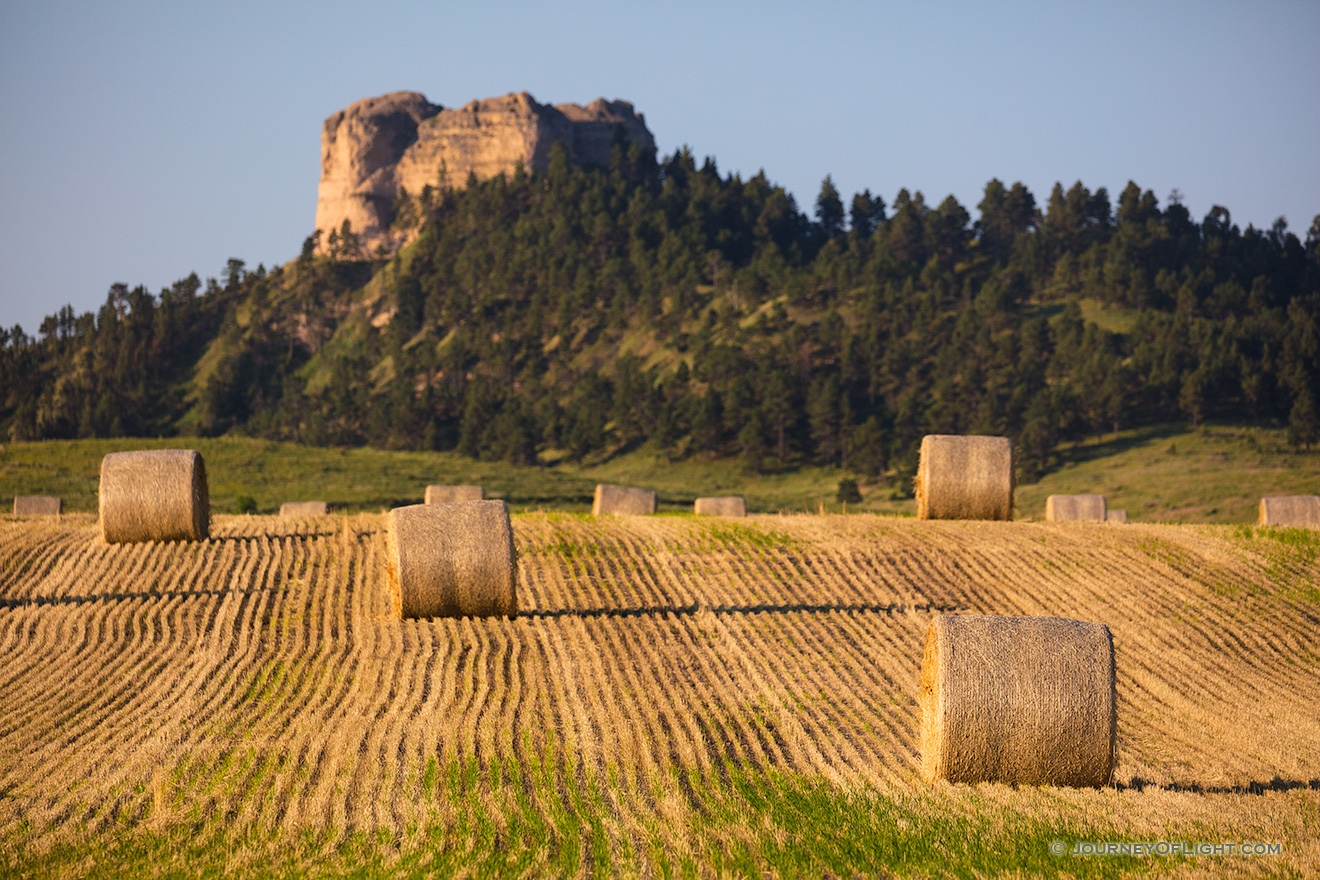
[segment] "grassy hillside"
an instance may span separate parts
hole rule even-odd
[[[228,262],[223,283],[191,276],[158,293],[115,284],[97,313],[50,315],[37,338],[0,328],[0,436],[19,440],[232,434],[324,446],[453,451],[525,465],[564,457],[591,462],[650,445],[682,460],[694,455],[752,463],[849,465],[873,474],[888,464],[911,474],[911,452],[926,433],[1001,433],[1015,441],[1022,474],[1035,481],[1055,462],[1053,447],[1120,425],[1146,427],[1184,420],[1288,424],[1294,447],[1320,444],[1320,239],[1230,226],[1219,211],[1198,224],[1181,204],[1160,209],[1155,195],[1129,183],[1113,204],[1106,189],[1058,188],[1039,206],[1023,185],[987,184],[979,221],[950,196],[937,206],[904,189],[888,207],[862,192],[852,204],[853,228],[813,221],[763,175],[722,174],[684,149],[657,164],[648,157],[624,158],[607,168],[494,178],[435,195],[428,209],[402,214],[425,228],[399,257],[351,262],[304,256],[269,271]],[[834,486],[798,476],[761,483],[764,505],[815,508]],[[676,497],[700,490],[679,482]]]
[[[657,489],[662,510],[688,510],[699,495],[742,494],[755,512],[842,510],[835,500],[838,482],[846,473],[834,468],[811,467],[758,477],[733,460],[687,459],[670,464],[647,448],[591,466],[520,467],[500,462],[478,462],[456,454],[307,447],[246,438],[227,438],[131,439],[10,443],[0,451],[0,506],[8,510],[16,493],[61,495],[68,511],[95,511],[100,457],[112,450],[185,446],[201,450],[207,463],[214,511],[233,513],[238,495],[255,497],[259,512],[273,512],[287,500],[324,499],[340,512],[367,512],[420,501],[426,484],[481,483],[490,497],[506,499],[515,510],[588,511],[595,482],[609,482]],[[1260,496],[1271,494],[1320,494],[1320,453],[1298,453],[1287,448],[1282,429],[1214,425],[1195,430],[1172,426],[1111,434],[1057,450],[1061,464],[1036,483],[1017,487],[1016,512],[1018,519],[1041,519],[1047,494],[1105,493],[1111,508],[1125,508],[1133,520],[1177,522],[1252,522]],[[898,497],[892,485],[863,485],[864,502],[847,507],[852,512],[913,514],[914,501]]]
[[[520,612],[515,619],[399,620],[390,617],[382,516],[304,520],[218,515],[210,541],[110,547],[99,542],[91,515],[0,525],[0,875],[59,877],[238,876],[911,877],[1315,876],[1320,864],[1320,724],[1316,710],[1320,535],[1300,530],[1207,526],[928,522],[870,515],[760,517],[737,523],[688,517],[604,518],[533,512],[514,516]],[[925,630],[934,611],[1058,615],[1107,623],[1114,636],[1118,704],[1115,784],[1097,790],[927,783],[920,778],[917,678]],[[1270,855],[1067,856],[1078,842],[1262,843],[1279,847]]]
[[[1283,431],[1243,426],[1210,425],[1194,430],[1181,426],[1164,426],[1120,433],[1060,449],[1061,465],[1048,473],[1039,483],[1017,487],[1017,517],[1043,519],[1046,497],[1050,494],[1095,493],[1106,495],[1110,508],[1126,509],[1132,520],[1195,523],[1255,522],[1261,496],[1280,494],[1320,494],[1320,450],[1298,453],[1287,446]]]

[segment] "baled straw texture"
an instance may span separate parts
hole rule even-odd
[[[209,536],[209,500],[206,471],[202,457],[196,450],[149,450],[106,454],[101,465],[99,497],[100,522],[104,540],[111,543],[126,543],[146,541],[201,540]]]
[[[1082,494],[1078,495],[1051,495],[1046,498],[1046,520],[1051,522],[1070,521],[1089,521],[1104,522],[1107,517],[1107,503],[1104,496],[1095,494]]]
[[[1014,482],[1012,445],[1007,438],[986,436],[926,435],[922,440],[919,466],[915,483],[919,519],[963,519],[1008,520],[1012,518]]]
[[[428,504],[448,503],[485,500],[483,486],[475,485],[459,485],[455,486],[427,485],[425,492],[424,501]]]
[[[745,499],[741,496],[722,496],[720,497],[700,497],[695,500],[694,511],[696,515],[709,515],[739,517],[746,517],[746,506]]]
[[[1128,521],[1127,511],[1123,509],[1111,509],[1106,511],[1106,521],[1111,523],[1126,524]]]
[[[1259,513],[1259,525],[1269,525],[1320,528],[1320,496],[1312,495],[1266,497],[1261,499]]]
[[[1116,701],[1112,640],[1107,626],[1059,618],[938,615],[928,628],[920,682],[922,774],[928,781],[991,782],[1088,787],[1098,787],[1110,782],[1115,764]]]
[[[592,511],[593,515],[610,514],[633,515],[650,515],[656,512],[656,495],[655,491],[602,484],[598,484],[595,489]]]
[[[285,502],[280,505],[279,517],[310,517],[328,515],[328,504],[323,501],[304,501],[302,502]]]
[[[62,512],[62,499],[54,496],[16,496],[14,500],[13,515],[18,516],[59,516]]]
[[[404,618],[517,615],[517,572],[511,525],[506,504],[499,500],[414,505],[393,509],[388,515],[387,553],[393,613]]]

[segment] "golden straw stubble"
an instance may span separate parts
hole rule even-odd
[[[206,470],[202,456],[195,450],[170,449],[107,453],[101,464],[99,494],[99,513],[103,539],[110,543],[128,543],[148,541],[203,540],[209,536],[210,509]]]
[[[990,436],[926,435],[921,442],[919,466],[914,483],[919,519],[1012,520],[1014,483],[1012,444],[1007,438]]]
[[[517,616],[517,567],[508,507],[500,500],[414,505],[392,509],[388,515],[387,554],[393,614],[405,618]]]
[[[1112,638],[1107,625],[1052,617],[1009,617],[978,615],[938,615],[928,627],[920,680],[922,776],[929,781],[940,779],[961,783],[992,782],[1096,788],[1110,783],[1115,765],[1116,702]]]

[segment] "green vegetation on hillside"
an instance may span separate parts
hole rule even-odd
[[[1015,441],[1022,483],[1031,483],[1058,463],[1059,444],[1167,423],[1221,421],[1285,426],[1296,449],[1320,443],[1320,217],[1302,242],[1281,221],[1268,230],[1239,229],[1218,205],[1198,224],[1176,200],[1161,209],[1155,196],[1130,182],[1113,203],[1107,190],[1055,186],[1042,209],[1022,184],[987,183],[976,221],[952,196],[931,207],[921,194],[900,190],[891,205],[865,191],[846,202],[826,177],[811,218],[762,173],[743,181],[681,150],[662,160],[619,148],[610,168],[571,169],[560,150],[546,175],[515,174],[435,191],[400,214],[421,225],[418,239],[394,259],[354,263],[317,258],[309,245],[298,260],[268,272],[232,260],[223,283],[189,277],[158,295],[116,284],[97,315],[59,311],[32,338],[18,328],[0,331],[0,427],[13,440],[229,433],[312,444],[451,452],[482,461],[597,464],[642,448],[668,461],[734,460],[749,473],[775,474],[815,465],[909,486],[920,436],[930,432],[1005,434]]]
[[[1228,523],[1255,523],[1260,499],[1267,495],[1320,494],[1320,455],[1293,450],[1287,443],[1287,431],[1213,424],[1190,430],[1184,426],[1150,426],[1060,447],[1055,456],[1060,463],[1037,483],[1018,486],[1015,499],[1017,517],[1043,519],[1046,497],[1051,494],[1095,493],[1105,495],[1110,509],[1125,509],[1133,521]]]

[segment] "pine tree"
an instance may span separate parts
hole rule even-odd
[[[832,374],[826,378],[814,380],[810,389],[807,402],[807,413],[812,441],[815,448],[817,461],[822,464],[837,464],[840,453],[840,390],[837,376]]]
[[[851,431],[850,441],[851,451],[850,462],[859,472],[870,478],[882,477],[888,465],[888,451],[886,447],[887,439],[879,418],[873,414]]]
[[[879,223],[884,222],[886,205],[882,197],[872,195],[868,188],[859,193],[855,194],[852,201],[850,213],[851,233],[858,238],[867,239],[873,234]]]
[[[818,226],[823,237],[827,240],[837,237],[842,234],[843,230],[845,215],[844,207],[838,190],[834,184],[831,176],[827,175],[822,182],[819,194],[816,200],[815,210]]]
[[[459,427],[459,437],[457,451],[473,459],[480,457],[482,446],[482,438],[489,420],[489,412],[484,389],[476,381],[468,384],[464,408]]]
[[[764,461],[766,450],[764,437],[766,430],[765,421],[758,410],[753,410],[738,434],[741,461],[747,469],[757,474],[761,474],[764,469]]]
[[[1287,438],[1289,445],[1309,451],[1312,445],[1320,441],[1320,419],[1317,415],[1314,393],[1309,388],[1305,388],[1297,394],[1290,412],[1287,430]]]

